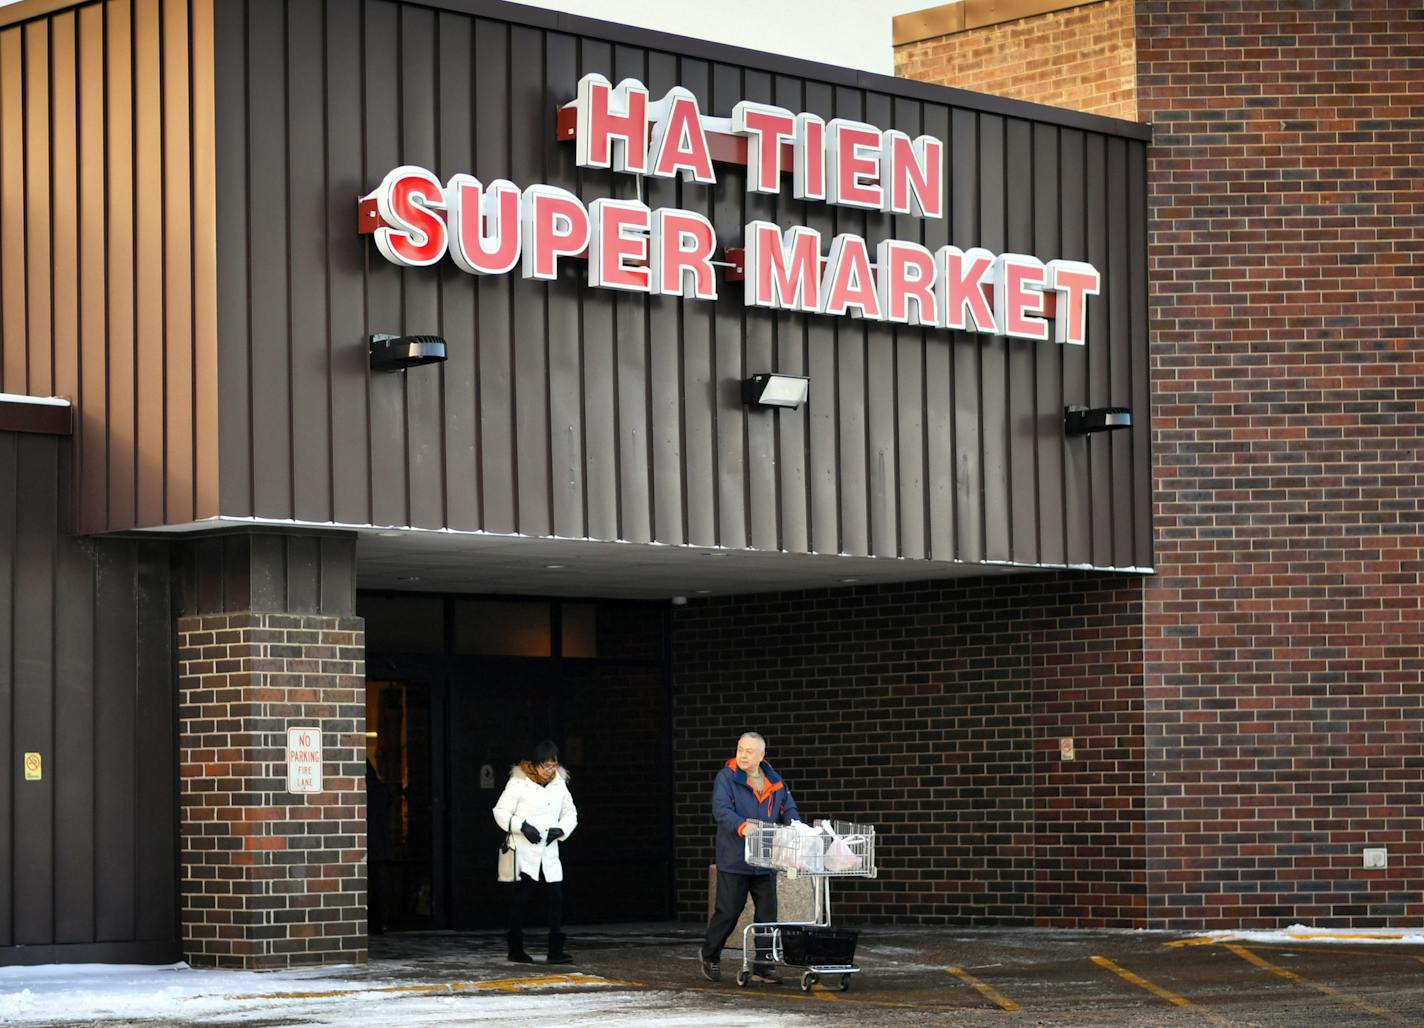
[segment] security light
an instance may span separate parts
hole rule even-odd
[[[804,376],[763,373],[744,380],[742,384],[742,400],[748,407],[778,407],[795,409],[807,400],[810,379]]]
[[[426,364],[446,361],[446,344],[442,337],[431,335],[415,335],[399,336],[387,334],[370,335],[370,368],[379,371],[400,371]]]
[[[1091,408],[1080,406],[1065,407],[1064,417],[1065,435],[1076,436],[1131,427],[1131,413],[1128,407],[1113,407]]]

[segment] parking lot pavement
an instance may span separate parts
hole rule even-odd
[[[750,1022],[879,1025],[1053,1025],[1094,1026],[1203,1025],[1316,1026],[1424,1024],[1424,946],[1370,944],[1363,941],[1264,943],[1194,938],[1164,932],[1043,930],[1023,928],[864,928],[856,957],[860,970],[843,993],[835,976],[805,993],[789,967],[783,985],[734,984],[741,951],[725,951],[721,983],[702,981],[696,957],[700,933],[691,926],[659,925],[588,930],[576,935],[577,971],[623,984],[633,1005],[615,1017],[628,1023],[728,1023],[748,1015]],[[453,978],[476,967],[508,973],[519,966],[502,963],[498,936],[396,936],[376,943],[372,973],[390,962],[409,973]],[[453,939],[462,940],[463,956],[447,948]]]
[[[529,1023],[610,1027],[641,1025],[763,1028],[800,1025],[911,1026],[1076,1026],[1080,1028],[1197,1025],[1256,1025],[1262,1028],[1424,1025],[1424,944],[1382,943],[1344,937],[1329,943],[1241,938],[1207,939],[1160,932],[864,927],[855,958],[861,969],[842,992],[838,976],[804,991],[791,968],[782,984],[735,984],[740,951],[725,951],[720,983],[706,982],[698,970],[699,929],[689,925],[663,924],[571,930],[572,965],[507,963],[501,934],[401,933],[374,939],[370,964],[267,974],[160,968],[0,968],[0,1025],[247,1025],[406,1026]],[[539,935],[532,935],[530,951],[539,954]]]

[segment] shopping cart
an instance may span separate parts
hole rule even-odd
[[[851,976],[861,970],[853,963],[858,931],[831,928],[829,881],[836,877],[876,877],[874,827],[840,821],[818,821],[815,826],[783,825],[749,820],[744,836],[746,863],[792,879],[803,877],[813,879],[813,921],[750,923],[743,931],[743,964],[736,977],[737,985],[745,987],[753,975],[753,963],[774,963],[801,969],[800,987],[807,992],[825,975],[839,975],[839,989],[848,990]],[[756,944],[759,939],[767,944],[763,955],[756,955]]]

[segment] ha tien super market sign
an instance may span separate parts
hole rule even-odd
[[[601,198],[586,204],[570,191],[543,183],[520,187],[502,178],[485,184],[471,174],[457,173],[443,183],[429,170],[409,165],[394,168],[360,205],[362,233],[373,234],[380,253],[398,267],[426,267],[448,257],[470,275],[501,275],[520,267],[524,279],[555,280],[561,259],[587,259],[590,286],[711,301],[719,297],[716,266],[728,281],[743,280],[746,306],[829,315],[1083,345],[1087,334],[1087,297],[1101,293],[1101,273],[1084,262],[943,246],[934,251],[910,240],[884,239],[872,249],[862,236],[842,232],[825,244],[819,231],[755,220],[745,225],[744,246],[713,260],[719,245],[712,223],[700,212],[668,207],[652,209],[637,200]],[[678,86],[654,103],[643,83],[628,78],[613,88],[605,77],[592,73],[581,78],[576,99],[559,111],[559,138],[574,143],[579,167],[713,185],[713,159],[746,164],[748,192],[778,194],[789,169],[795,199],[928,219],[945,217],[944,143],[929,134],[912,139],[903,132],[746,101],[735,104],[730,120],[701,116],[695,96]]]

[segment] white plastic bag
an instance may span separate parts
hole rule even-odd
[[[823,870],[826,838],[821,830],[797,821],[792,821],[784,833],[787,837],[781,865],[785,867],[788,871],[818,873]]]
[[[841,872],[855,870],[862,865],[862,857],[855,852],[852,842],[857,836],[845,837],[837,835],[828,822],[822,822],[821,827],[830,837],[826,847],[824,858],[824,867],[826,871]]]
[[[854,870],[860,867],[862,863],[862,858],[854,852],[852,847],[845,837],[834,837],[827,847],[824,859],[825,870],[841,872]]]

